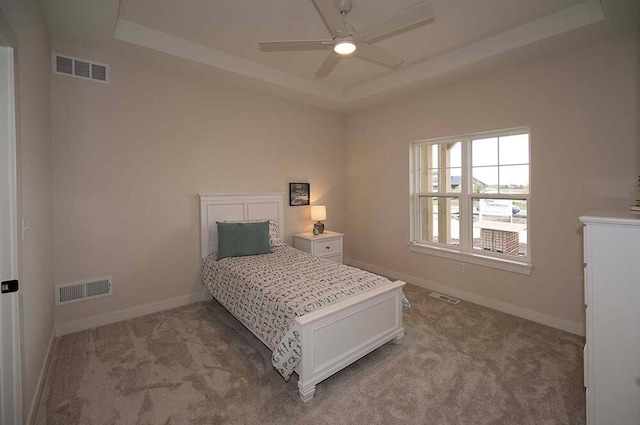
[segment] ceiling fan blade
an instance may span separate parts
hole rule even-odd
[[[289,41],[266,41],[258,43],[260,51],[270,52],[271,51],[286,51],[309,50],[327,50],[333,47],[333,40],[291,40]]]
[[[357,41],[374,42],[393,36],[428,23],[435,18],[433,5],[430,1],[426,1],[403,11],[381,20],[365,28],[359,29],[358,32],[363,34],[355,37]]]
[[[340,56],[334,52],[331,52],[329,56],[325,60],[316,72],[314,77],[317,79],[321,79],[327,77],[336,66],[340,60]]]
[[[380,65],[392,68],[395,68],[404,62],[404,59],[389,50],[378,46],[362,43],[358,43],[355,55],[366,60],[371,61]]]
[[[330,33],[335,36],[344,36],[348,35],[348,32],[340,12],[337,8],[334,0],[312,0],[313,3],[316,9]]]

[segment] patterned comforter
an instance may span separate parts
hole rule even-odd
[[[378,286],[390,283],[388,279],[362,270],[315,257],[288,246],[272,247],[273,252],[269,254],[227,258],[217,261],[214,254],[205,259],[201,275],[202,282],[216,300],[258,336],[273,350],[272,364],[287,381],[301,358],[299,332],[295,318],[356,294],[364,292]]]

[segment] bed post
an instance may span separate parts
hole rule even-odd
[[[299,390],[299,394],[302,401],[306,403],[306,402],[310,401],[313,397],[316,389],[316,385],[314,384],[305,386],[301,384],[302,380],[301,379],[298,383]]]
[[[396,336],[392,341],[394,344],[398,344],[402,343],[405,335],[403,331],[402,333]]]

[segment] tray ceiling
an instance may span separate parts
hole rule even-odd
[[[390,69],[354,58],[342,59],[334,71],[325,79],[314,79],[314,73],[328,54],[322,51],[260,52],[256,42],[265,40],[322,39],[331,38],[310,0],[234,0],[230,1],[188,0],[159,1],[155,0],[42,0],[41,4],[49,27],[55,39],[65,42],[78,38],[93,39],[97,49],[114,42],[126,42],[210,66],[266,86],[271,91],[296,92],[300,99],[335,109],[347,110],[365,104],[364,100],[419,84],[457,69],[603,20],[604,14],[599,0],[432,0],[436,17],[434,22],[376,43],[403,56],[405,61],[398,69]],[[347,18],[357,29],[417,4],[421,0],[353,0],[353,8]]]

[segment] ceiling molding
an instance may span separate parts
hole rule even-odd
[[[431,79],[467,65],[520,48],[533,43],[603,20],[604,15],[600,0],[587,0],[586,2],[576,5],[495,35],[409,67],[346,90],[344,99],[345,103],[360,102],[369,97],[377,96]]]
[[[604,14],[600,0],[586,0],[586,1],[471,44],[467,45],[359,85],[344,91],[245,59],[120,18],[117,19],[114,37],[120,40],[223,70],[252,80],[253,85],[273,93],[339,111],[351,110],[367,106],[383,97],[388,96],[433,80],[459,68],[524,47],[530,44],[604,20]]]
[[[344,103],[343,91],[284,72],[253,61],[248,60],[181,38],[120,18],[117,18],[114,38],[154,50],[200,63],[247,77],[289,90],[293,90],[310,96],[336,103],[337,106]]]

